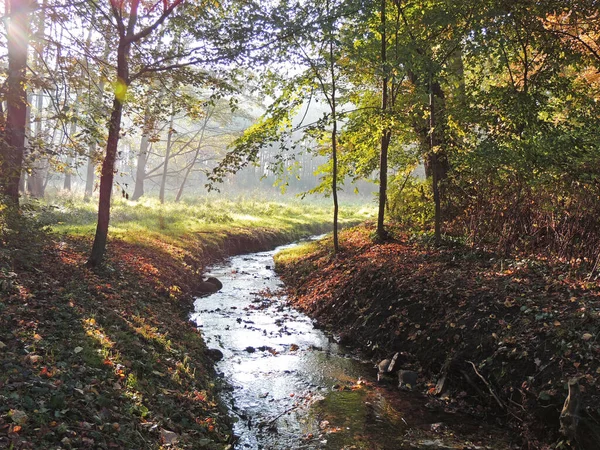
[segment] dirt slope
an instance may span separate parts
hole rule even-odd
[[[310,253],[295,259],[279,258],[277,267],[289,288],[292,303],[318,320],[320,324],[338,334],[343,343],[359,348],[376,359],[401,351],[400,365],[420,372],[420,390],[434,396],[436,382],[446,375],[447,406],[469,410],[485,419],[506,421],[521,432],[524,448],[547,448],[551,445],[591,449],[600,448],[600,391],[600,282],[590,281],[567,265],[552,264],[539,260],[501,261],[490,255],[459,248],[436,249],[410,242],[396,229],[396,241],[375,245],[370,238],[372,227],[363,227],[344,232],[341,237],[342,252],[334,258],[330,253],[331,243],[323,243]],[[567,381],[574,377],[578,377],[582,401],[577,413],[581,418],[578,437],[567,439],[559,434],[559,416],[568,392]]]

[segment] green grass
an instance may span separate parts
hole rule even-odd
[[[312,241],[310,242],[305,242],[301,243],[290,248],[284,249],[276,253],[274,257],[276,265],[280,266],[284,266],[291,262],[296,261],[304,256],[311,254],[316,253],[322,244],[318,241]]]
[[[208,197],[191,202],[169,202],[162,205],[157,199],[147,198],[134,202],[115,197],[111,210],[110,235],[132,242],[157,237],[175,243],[185,236],[201,233],[226,232],[233,229],[248,229],[265,228],[283,231],[297,230],[311,225],[331,223],[332,217],[332,208],[322,203],[312,203],[300,201],[286,202],[268,201],[256,198],[220,199],[213,197]],[[51,198],[42,203],[38,213],[38,219],[56,232],[72,235],[91,236],[95,230],[97,215],[97,202],[85,202],[64,196]],[[375,208],[369,205],[364,207],[343,205],[340,209],[340,224],[356,223],[374,216]]]

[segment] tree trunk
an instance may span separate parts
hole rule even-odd
[[[114,167],[116,159],[121,125],[123,106],[126,97],[129,80],[129,56],[131,45],[125,36],[121,36],[117,52],[117,82],[110,121],[106,152],[102,167],[100,182],[100,189],[97,227],[91,253],[87,262],[88,266],[94,267],[100,264],[103,258],[106,247],[110,217],[110,209],[114,175]]]
[[[31,172],[27,179],[27,190],[30,196],[37,198],[43,198],[45,194],[45,190],[47,183],[49,172],[49,162],[47,157],[36,157],[32,165]],[[52,137],[50,141],[50,145],[54,145],[57,131],[55,127]]]
[[[136,201],[142,196],[144,195],[144,183],[146,176],[146,164],[148,159],[149,137],[151,132],[154,128],[154,122],[151,118],[150,113],[150,109],[147,107],[145,111],[141,140],[137,163],[135,183],[134,191],[131,200]]]
[[[190,173],[194,166],[198,156],[201,148],[202,143],[200,140],[197,147],[192,161],[188,166],[184,175],[184,177],[181,184],[176,196],[175,201],[175,202],[179,202],[182,196],[184,189],[186,183]]]
[[[97,143],[91,143],[88,148],[88,156],[86,176],[86,182],[84,196],[84,201],[88,201],[92,197],[93,193],[94,180],[95,176],[95,155],[97,147]]]
[[[387,233],[384,225],[385,213],[385,209],[387,194],[388,150],[391,136],[391,132],[385,127],[381,137],[380,160],[378,210],[378,218],[376,231],[377,239],[383,242],[387,237]],[[386,115],[388,107],[388,83],[387,54],[386,23],[386,0],[381,0],[381,62],[383,70],[382,89],[382,112],[383,120],[386,120]]]
[[[19,184],[23,162],[25,139],[27,100],[25,88],[26,80],[27,55],[29,40],[29,18],[30,0],[8,0],[10,16],[8,28],[7,42],[8,60],[8,73],[6,84],[7,112],[5,134],[5,144],[1,149],[0,179],[4,193],[10,201],[17,205],[19,201]]]
[[[337,141],[337,104],[336,100],[337,90],[335,70],[333,39],[330,39],[329,46],[329,53],[331,77],[331,99],[332,127],[331,137],[332,141],[332,194],[334,206],[333,223],[333,234],[334,254],[339,253],[338,224],[339,207],[337,186],[338,180]],[[328,15],[330,15],[329,6],[329,1],[327,4]]]
[[[141,139],[140,146],[137,163],[135,185],[133,194],[131,200],[136,202],[140,197],[144,195],[144,182],[146,175],[146,164],[148,156],[149,140],[148,132],[144,131]]]
[[[175,112],[174,105],[172,105],[172,110],[169,125],[165,157],[159,195],[160,203],[164,204],[165,199],[166,179],[167,179],[168,167],[172,145],[172,138]]]
[[[434,202],[434,229],[435,245],[441,245],[441,209],[440,188],[439,184],[442,173],[441,172],[442,168],[440,162],[438,151],[439,142],[437,137],[438,133],[436,129],[436,108],[434,91],[434,87],[430,73],[429,92],[429,121],[430,149],[429,158],[432,177],[432,182]]]
[[[72,188],[72,171],[73,159],[72,155],[68,155],[67,157],[65,175],[63,189],[70,192]],[[76,121],[72,120],[69,132],[68,139],[73,143],[73,138],[76,132]],[[77,117],[78,112],[78,108],[76,106],[73,119]],[[77,98],[76,101],[77,104]]]
[[[72,181],[71,168],[73,161],[72,157],[68,157],[66,163],[66,167],[64,175],[63,190],[69,191],[70,192],[72,188]]]
[[[3,101],[0,101],[0,155],[4,155],[4,151],[5,129],[6,123],[5,118]]]
[[[123,108],[123,103],[125,102],[130,81],[129,76],[129,56],[132,44],[147,36],[160,26],[164,21],[183,0],[174,0],[170,3],[164,2],[164,10],[160,17],[150,26],[136,33],[135,29],[138,18],[138,9],[140,5],[140,0],[133,0],[127,3],[130,7],[127,24],[123,23],[123,18],[118,12],[117,7],[113,8],[113,14],[119,34],[119,44],[117,50],[117,75],[113,105],[109,126],[106,153],[102,166],[100,185],[100,191],[97,228],[91,253],[86,265],[94,267],[101,263],[105,252],[109,226],[111,198],[114,178],[114,169],[117,153]]]
[[[26,183],[28,194],[39,199],[42,196],[43,188],[42,189],[44,175],[43,177],[44,160],[40,154],[35,156],[33,161],[31,163],[30,172],[27,178],[27,183]],[[36,105],[35,110],[36,112],[34,122],[34,135],[38,142],[41,136],[42,124],[41,113],[43,109],[43,92],[41,88],[36,95]]]

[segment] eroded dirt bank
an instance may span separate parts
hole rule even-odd
[[[539,260],[504,261],[464,249],[435,249],[408,242],[398,231],[396,241],[375,245],[370,238],[373,228],[361,227],[343,233],[341,237],[342,252],[334,258],[330,252],[331,242],[316,244],[310,252],[302,256],[277,258],[277,268],[288,286],[292,304],[317,319],[320,324],[338,334],[342,342],[359,348],[377,360],[400,351],[399,365],[419,372],[418,390],[434,397],[438,380],[446,377],[440,400],[449,409],[469,410],[486,422],[497,421],[507,423],[521,435],[523,448],[600,448],[599,418],[600,346],[600,283],[575,272],[567,265],[550,264]],[[566,438],[559,433],[559,417],[568,393],[567,381],[578,378],[581,395],[580,406],[575,410],[579,423],[577,437]]]
[[[11,271],[1,272],[0,287],[0,448],[79,448],[124,449],[179,448],[226,449],[231,439],[231,422],[218,399],[212,360],[208,356],[201,334],[189,320],[193,300],[204,266],[231,254],[267,249],[305,234],[326,231],[327,224],[318,224],[311,228],[286,233],[263,229],[230,231],[210,236],[189,236],[186,246],[175,246],[158,240],[135,244],[114,240],[110,242],[106,262],[101,269],[91,270],[84,266],[90,246],[89,240],[55,236],[21,242],[14,252]]]

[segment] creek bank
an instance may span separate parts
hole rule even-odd
[[[600,282],[588,280],[565,265],[551,264],[538,260],[503,261],[462,248],[432,248],[411,242],[396,228],[394,241],[375,245],[370,238],[373,228],[367,225],[341,233],[342,253],[332,258],[330,240],[315,244],[303,254],[277,255],[276,267],[286,285],[291,304],[318,321],[319,325],[337,334],[344,344],[357,348],[377,361],[399,352],[398,367],[419,372],[419,390],[433,397],[437,386],[444,392],[438,401],[448,409],[468,411],[486,422],[497,421],[510,425],[522,438],[524,448],[600,448],[600,435],[597,425],[600,421],[600,371],[599,354]],[[577,377],[582,391],[578,413],[580,418],[578,436],[570,439],[559,434],[559,417],[568,392],[568,380]]]
[[[330,226],[321,223],[282,232],[268,229],[232,230],[184,237],[177,245],[158,238],[132,243],[111,239],[104,265],[94,271],[84,266],[91,243],[89,238],[49,235],[21,239],[9,272],[1,272],[0,287],[0,448],[134,448],[157,449],[168,443],[172,448],[227,449],[233,432],[231,421],[217,394],[218,384],[213,367],[215,355],[207,350],[202,335],[189,320],[194,291],[204,267],[230,254],[270,247],[287,240],[325,230]]]
[[[444,413],[422,397],[405,391],[390,402],[386,383],[375,383],[372,363],[360,360],[349,354],[345,348],[335,343],[331,336],[316,328],[310,318],[287,305],[285,296],[280,295],[281,282],[272,269],[274,250],[233,257],[210,268],[211,273],[223,281],[223,289],[209,296],[196,299],[192,320],[197,322],[207,343],[212,346],[215,359],[221,360],[215,365],[226,384],[222,396],[236,420],[234,427],[236,436],[235,449],[305,449],[338,450],[344,448],[391,450],[422,448],[463,449],[471,448],[504,450],[513,448],[510,437],[497,427],[484,426],[463,415]],[[415,372],[406,371],[399,379],[405,384],[416,385]]]

